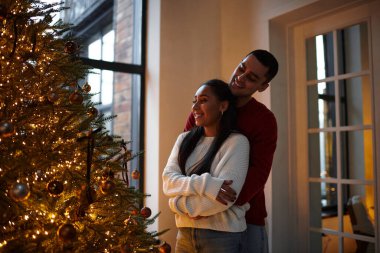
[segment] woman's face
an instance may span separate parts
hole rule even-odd
[[[225,111],[228,105],[228,101],[220,101],[213,92],[211,88],[206,85],[202,85],[197,91],[194,97],[193,103],[192,110],[195,120],[195,125],[204,127],[206,137],[207,136],[215,136],[217,132],[222,114],[222,111]]]

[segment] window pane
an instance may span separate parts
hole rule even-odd
[[[102,55],[102,60],[112,62],[114,61],[114,52],[115,34],[113,29],[103,36]]]
[[[306,40],[306,46],[307,68],[307,80],[318,80],[326,78],[334,75],[334,63],[333,40],[333,34],[331,31],[330,33],[313,37]]]
[[[319,133],[312,133],[308,135],[308,139],[309,169],[309,176],[319,178],[326,178],[331,177],[336,178],[337,174],[336,144],[336,134],[329,132],[323,132]]]
[[[374,187],[370,185],[361,185],[351,184],[349,185],[343,185],[345,203],[341,203],[346,206],[345,221],[343,228],[344,232],[374,237],[375,234],[374,229],[374,216],[375,212],[374,197]]]
[[[375,253],[375,244],[370,242],[360,240],[356,240],[351,238],[343,238],[344,242],[344,253],[358,253],[356,252],[365,253]]]
[[[122,0],[116,0],[115,3],[118,6],[116,15],[114,15],[116,19],[115,26],[116,33],[115,36],[115,61],[118,62],[138,64],[141,64],[141,34],[142,32],[141,27],[142,5],[142,1]]]
[[[369,180],[373,180],[373,152],[372,145],[373,147],[372,138],[373,138],[371,130],[363,130],[361,131],[356,131],[342,132],[341,139],[342,144],[341,145],[342,149],[341,152],[342,174],[342,178],[353,179]]]
[[[335,253],[340,251],[338,251],[339,245],[338,240],[338,236],[316,232],[311,231],[313,232],[310,232],[310,252],[313,253]]]
[[[359,77],[341,80],[339,81],[340,95],[341,98],[340,109],[341,126],[356,125],[364,125],[372,123],[372,113],[371,106],[372,102],[371,95],[371,85],[368,77],[364,76],[365,77]]]
[[[336,125],[335,94],[335,86],[333,82],[329,82],[327,83],[320,83],[316,85],[312,85],[308,86],[307,90],[308,96],[308,128],[322,128],[331,127]]]
[[[101,58],[101,39],[98,39],[96,40],[90,44],[89,43],[88,50],[88,58],[94,59],[96,60],[100,60]]]
[[[338,201],[337,200],[337,186],[336,184],[321,182],[323,183],[315,182],[311,182],[309,191],[310,201],[310,226],[316,228],[325,228],[334,230],[338,231],[338,226],[337,213],[336,213]]]
[[[339,49],[338,54],[339,70],[339,74],[343,74],[347,73],[356,72],[364,70],[368,70],[368,38],[367,23],[362,23],[340,30],[339,29],[337,33],[338,41],[338,47]]]
[[[93,96],[91,98],[92,102],[97,103],[99,103],[101,100],[100,101],[101,82],[101,71],[98,69],[91,69],[91,72],[93,73],[88,74],[87,79],[89,81],[86,81],[90,84],[91,88],[91,94],[93,94]]]
[[[106,70],[102,70],[101,73],[102,82],[101,83],[101,101],[103,105],[108,105],[112,104],[113,100],[113,84],[114,86],[113,79],[113,71]]]

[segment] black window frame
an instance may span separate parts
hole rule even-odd
[[[141,19],[135,19],[134,26],[141,30],[141,36],[140,43],[141,53],[140,64],[134,64],[118,62],[111,62],[91,59],[84,57],[80,57],[83,63],[97,69],[103,70],[107,70],[129,74],[133,74],[132,83],[139,84],[139,88],[132,84],[132,97],[137,99],[132,99],[131,112],[132,110],[131,139],[131,148],[134,153],[144,150],[145,109],[145,83],[146,49],[147,2],[146,0],[133,0],[141,2]],[[102,1],[96,1],[93,5],[77,18],[73,22],[75,25],[71,31],[71,35],[79,41],[84,41],[88,40],[92,37],[85,34],[92,34],[99,33],[99,27],[105,27],[112,23],[114,16],[113,12],[114,4],[114,0],[104,0]],[[144,160],[142,155],[131,161],[130,173],[132,168],[139,168],[140,176],[138,186],[140,190],[144,190]],[[136,82],[136,75],[140,76],[140,82]],[[136,4],[134,4],[134,14],[137,10]]]

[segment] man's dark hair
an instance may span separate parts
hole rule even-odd
[[[258,49],[249,53],[246,57],[250,56],[251,55],[255,56],[259,62],[269,69],[268,70],[266,74],[267,80],[265,81],[269,83],[276,75],[278,71],[278,62],[276,58],[269,52],[265,50],[259,49]]]
[[[213,79],[201,84],[211,88],[212,91],[218,99],[220,101],[229,101],[229,106],[223,113],[221,117],[219,130],[208,150],[204,157],[198,162],[187,172],[185,166],[187,160],[195,148],[200,139],[204,136],[204,131],[203,127],[193,127],[183,140],[180,146],[178,154],[178,160],[179,166],[183,175],[190,175],[195,174],[200,175],[210,171],[212,163],[217,152],[224,142],[232,132],[236,131],[237,113],[236,115],[235,99],[230,90],[227,83],[217,79]]]

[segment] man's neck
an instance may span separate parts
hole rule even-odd
[[[252,97],[250,96],[246,96],[248,97],[238,97],[236,101],[236,106],[237,108],[242,107],[248,103],[251,99]]]

